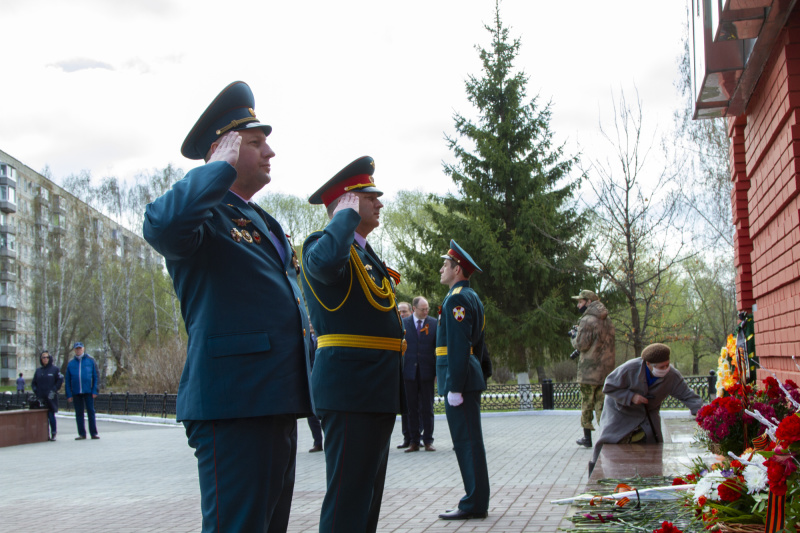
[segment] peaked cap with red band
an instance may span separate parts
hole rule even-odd
[[[451,260],[458,264],[464,271],[467,276],[471,275],[474,272],[482,273],[483,272],[467,252],[465,252],[455,241],[451,239],[450,244],[450,248],[446,255],[441,256],[442,258]]]
[[[363,156],[345,167],[316,191],[309,199],[309,204],[324,204],[326,207],[346,192],[353,192],[376,193],[379,197],[384,193],[376,188],[372,176],[375,169],[374,159],[368,156]]]

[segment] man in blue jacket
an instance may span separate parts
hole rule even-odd
[[[403,319],[407,344],[404,356],[403,373],[408,410],[408,423],[410,434],[409,446],[406,453],[419,451],[419,441],[423,442],[426,451],[436,451],[433,445],[434,415],[433,411],[434,391],[434,380],[436,376],[436,358],[435,354],[436,342],[437,321],[429,316],[429,303],[424,297],[418,296],[413,299],[412,304],[413,314]],[[420,427],[424,429],[420,435]]]
[[[188,335],[187,358],[178,389],[177,419],[183,422],[190,447],[194,449],[198,464],[204,531],[284,532],[288,525],[295,478],[298,418],[311,415],[309,356],[312,345],[307,316],[297,278],[297,257],[279,223],[251,200],[271,179],[271,162],[275,154],[266,140],[272,128],[257,121],[252,90],[243,82],[234,82],[222,91],[196,122],[180,149],[188,159],[204,159],[207,163],[192,170],[169,191],[146,207],[143,237],[163,256],[177,294]]]
[[[83,342],[76,342],[73,347],[76,356],[68,363],[65,376],[67,401],[74,404],[77,427],[79,435],[75,440],[86,440],[86,430],[84,422],[84,407],[87,411],[89,422],[89,432],[92,439],[99,439],[96,423],[94,400],[98,393],[98,370],[95,360],[85,352]]]

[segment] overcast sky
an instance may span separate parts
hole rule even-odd
[[[173,164],[188,171],[199,163],[180,156],[181,142],[203,110],[226,84],[239,79],[248,83],[255,93],[257,118],[274,127],[269,141],[276,153],[269,190],[307,196],[350,161],[365,154],[376,158],[376,183],[390,196],[402,188],[441,193],[454,187],[442,170],[442,160],[452,160],[443,136],[453,133],[453,113],[472,114],[463,86],[468,75],[481,75],[476,45],[489,47],[490,36],[483,26],[493,21],[494,0],[309,1],[229,0],[1,0],[0,13],[0,148],[38,172],[48,165],[57,183],[69,174],[89,170],[96,179],[107,175],[131,180],[137,173]],[[686,22],[685,1],[598,0],[502,0],[501,18],[523,45],[515,65],[530,76],[528,94],[553,103],[552,129],[570,154],[581,150],[596,158],[604,148],[597,142],[598,120],[609,120],[612,93],[639,91],[648,125],[666,131],[672,127],[672,110],[681,105],[674,84]]]

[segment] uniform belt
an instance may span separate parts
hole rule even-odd
[[[442,346],[440,347],[436,347],[435,352],[435,353],[437,357],[446,356],[448,352],[447,351],[447,346]],[[473,355],[473,349],[474,348],[470,347],[470,355]]]
[[[321,335],[317,340],[319,348],[330,347],[364,348],[386,350],[398,351],[405,352],[406,339],[369,336],[361,335],[335,334]]]

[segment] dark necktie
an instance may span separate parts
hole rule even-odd
[[[260,217],[264,222],[267,228],[268,236],[279,256],[282,263],[285,259],[284,252],[276,235],[272,231],[268,220],[263,210],[254,202],[248,202],[248,204]]]

